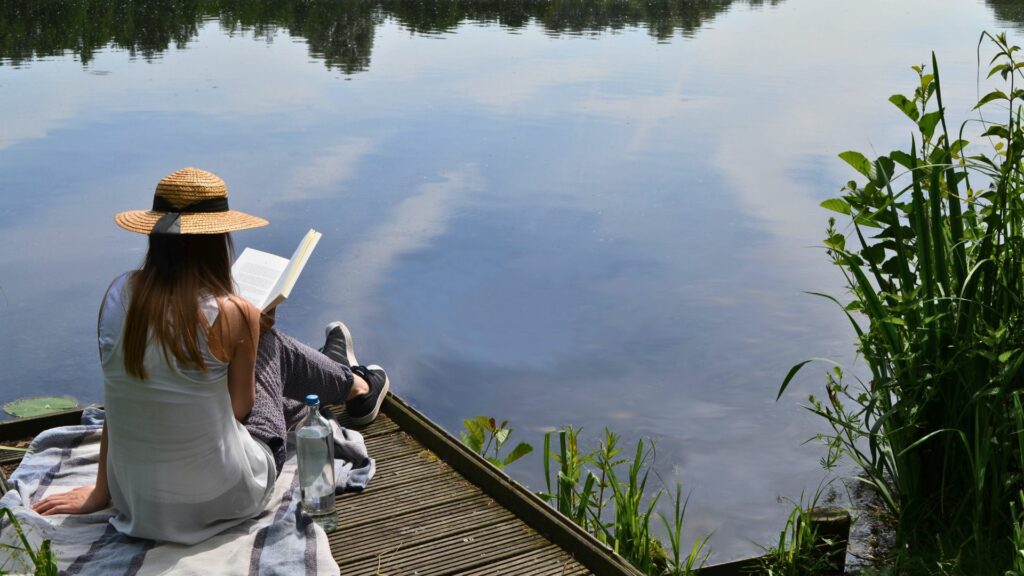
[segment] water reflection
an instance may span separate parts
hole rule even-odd
[[[992,9],[996,19],[1000,21],[1013,24],[1019,27],[1024,27],[1024,5],[1018,0],[985,0],[986,5]]]
[[[515,31],[535,22],[551,34],[592,34],[641,26],[661,42],[678,34],[689,37],[736,2],[748,5],[775,5],[783,0],[664,0],[649,2],[598,2],[527,0],[521,2],[437,0],[410,2],[314,0],[218,0],[153,1],[81,0],[73,2],[20,0],[0,2],[0,65],[8,62],[16,66],[35,58],[73,53],[86,65],[98,50],[111,46],[149,60],[171,47],[182,48],[195,39],[203,21],[216,18],[224,30],[250,32],[256,37],[270,42],[278,31],[286,30],[291,36],[305,38],[312,56],[348,74],[369,68],[376,27],[388,17],[410,31],[419,34],[436,34],[454,31],[462,22],[495,23]]]

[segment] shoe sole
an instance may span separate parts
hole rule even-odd
[[[386,372],[378,365],[371,365],[366,366],[367,370],[379,370],[384,373],[385,380],[373,410],[365,416],[350,419],[353,425],[366,425],[373,422],[379,413],[381,406],[389,391],[389,379]]]
[[[358,365],[358,362],[354,353],[354,342],[350,331],[344,323],[340,321],[334,321],[327,325],[325,332],[325,339],[327,338],[334,327],[338,326],[342,331],[347,344],[346,349],[348,363],[349,367]]]

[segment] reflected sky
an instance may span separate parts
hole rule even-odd
[[[594,436],[606,424],[630,440],[646,435],[657,440],[661,473],[691,489],[690,533],[713,533],[717,560],[753,553],[777,534],[789,510],[777,501],[818,485],[820,448],[802,443],[822,427],[796,405],[822,385],[821,371],[808,370],[780,403],[773,402],[778,383],[791,365],[813,355],[852,361],[852,336],[841,313],[800,291],[841,292],[840,278],[817,247],[828,215],[816,206],[853,175],[835,156],[845,149],[888,151],[908,141],[911,127],[886,98],[913,87],[911,67],[939,53],[949,110],[964,118],[976,96],[976,42],[981,30],[1019,27],[1020,11],[1000,2],[789,0],[676,4],[701,8],[654,14],[584,14],[576,20],[529,2],[516,14],[433,3],[371,5],[341,13],[325,2],[302,3],[310,12],[290,20],[211,2],[143,43],[123,24],[85,52],[45,34],[13,33],[6,18],[0,75],[0,359],[0,401],[36,393],[69,393],[90,402],[102,400],[94,337],[97,304],[110,279],[141,261],[146,240],[114,227],[114,212],[148,206],[157,179],[188,164],[214,171],[228,182],[233,207],[268,217],[271,227],[236,234],[236,244],[289,255],[308,227],[325,234],[279,320],[284,329],[315,344],[327,322],[342,317],[354,331],[360,360],[387,365],[397,391],[451,430],[476,413],[509,418],[521,436],[539,446],[543,430],[571,422]],[[535,489],[544,485],[536,457],[512,471]]]

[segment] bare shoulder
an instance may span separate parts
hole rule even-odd
[[[239,351],[238,345],[242,345],[246,355],[255,354],[255,345],[258,333],[260,311],[251,302],[237,295],[229,295],[218,300],[220,310],[217,318],[210,331],[210,340],[211,352],[221,360],[230,362]]]
[[[228,320],[250,320],[254,319],[259,320],[260,310],[256,306],[246,299],[240,296],[231,294],[220,301],[222,314],[226,315]]]

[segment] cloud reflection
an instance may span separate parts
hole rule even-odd
[[[306,200],[344,194],[343,185],[352,179],[364,158],[378,148],[377,140],[363,137],[346,140],[329,146],[295,169],[292,180],[281,199],[289,201]]]
[[[361,239],[349,247],[344,256],[330,263],[333,273],[327,278],[330,285],[338,287],[333,308],[345,311],[346,322],[365,325],[379,312],[378,290],[381,284],[401,258],[423,248],[444,233],[456,206],[468,194],[474,193],[482,188],[482,178],[476,165],[469,165],[439,174],[440,180],[421,185],[416,194],[403,200],[375,226],[360,230]]]

